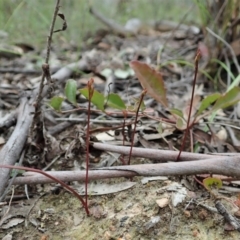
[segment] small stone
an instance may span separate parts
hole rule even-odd
[[[157,199],[156,202],[160,208],[162,208],[166,207],[169,203],[169,199],[167,198],[163,198],[161,199]]]
[[[187,210],[186,211],[185,209],[184,214],[187,218],[190,218],[191,216],[191,212]]]
[[[235,212],[234,211],[234,216],[238,218],[240,218],[240,210],[239,210]]]

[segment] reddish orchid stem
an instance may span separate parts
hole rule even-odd
[[[126,122],[127,112],[123,111],[123,118],[124,116],[123,123],[122,131],[123,141],[123,147],[125,144],[125,132]]]
[[[41,170],[37,169],[30,168],[21,166],[3,165],[0,165],[0,168],[4,168],[15,169],[29,171],[39,173],[47,177],[60,184],[66,189],[69,191],[80,200],[85,209],[86,212],[89,216],[89,212],[86,204],[80,195],[72,188],[66,184],[62,181],[56,178]]]
[[[130,165],[130,164],[132,153],[133,146],[134,142],[134,138],[136,130],[136,129],[138,118],[140,107],[142,103],[144,97],[147,91],[148,90],[144,89],[141,94],[141,95],[138,107],[136,113],[134,125],[133,134],[131,134],[131,143],[129,155],[128,165]]]
[[[188,116],[187,123],[186,131],[185,131],[181,147],[178,155],[176,161],[179,161],[182,151],[184,150],[185,144],[187,138],[188,132],[189,134],[190,122],[191,116],[193,103],[195,90],[197,76],[198,70],[198,62],[200,58],[201,55],[199,50],[198,49],[195,59],[195,66],[194,79],[193,83],[191,99],[189,112]]]
[[[89,178],[88,180],[89,166],[89,153],[90,135],[90,123],[91,105],[91,101],[93,94],[94,90],[93,89],[93,79],[90,79],[88,83],[88,92],[89,96],[88,103],[88,107],[87,116],[88,116],[87,120],[87,124],[86,141],[86,171],[85,188],[85,201],[86,207],[88,210],[88,184]],[[89,214],[89,209],[88,211],[88,216]]]
[[[124,119],[123,121],[124,121],[122,126],[122,130],[123,142],[123,146],[125,146],[125,132],[126,122],[127,112],[125,111],[123,111],[123,115]],[[122,163],[122,164],[126,165],[126,163],[124,159],[124,155],[121,155],[119,158]]]

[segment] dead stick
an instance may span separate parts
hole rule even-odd
[[[121,171],[115,170],[117,171],[94,170],[90,170],[89,173],[89,180],[105,179],[110,178],[128,177],[132,177],[136,176],[136,173],[129,171]],[[83,171],[47,171],[48,174],[55,177],[60,180],[65,182],[78,181],[85,181],[86,177],[86,172],[85,170]],[[14,185],[31,184],[37,184],[52,183],[53,181],[49,178],[44,177],[40,174],[34,173],[30,172],[32,173],[27,173],[25,177],[17,177],[13,182]]]
[[[219,213],[223,216],[226,221],[234,227],[234,229],[238,231],[239,233],[240,231],[240,225],[237,219],[230,213],[228,211],[220,201],[221,200],[218,200],[215,202],[215,206]]]
[[[32,122],[33,116],[32,114],[35,110],[31,101],[29,101],[27,97],[22,97],[21,100],[19,109],[19,113],[17,121],[17,124],[11,136],[7,142],[3,147],[0,152],[0,164],[13,165],[14,165],[19,158],[26,141],[28,134],[28,130]],[[0,171],[0,196],[2,195],[6,186],[8,179],[10,170],[5,168],[1,168]]]
[[[35,91],[33,93],[31,96],[25,96],[21,98],[20,107],[16,126],[13,133],[9,139],[0,152],[0,164],[10,165],[14,165],[20,156],[24,146],[27,139],[30,126],[32,126],[33,122],[34,114],[36,110],[36,102],[34,105],[33,100],[37,95],[42,96],[43,85],[42,87],[40,83],[40,88],[39,92]],[[2,168],[0,171],[0,197],[3,194],[9,177],[10,170]],[[47,51],[46,62],[48,62],[50,51],[51,38],[49,36],[47,46]],[[56,17],[54,16],[52,22],[50,32],[50,36],[52,36],[52,33]],[[57,0],[54,15],[56,15],[59,8],[60,0]],[[44,72],[43,74],[42,81],[44,80]],[[37,101],[37,106],[39,103]],[[35,104],[35,108],[33,107]]]
[[[167,150],[160,150],[143,148],[139,148],[133,147],[132,156],[137,157],[141,157],[148,158],[156,160],[160,162],[172,161],[176,161],[176,158],[179,152]],[[120,153],[118,154],[128,155],[130,150],[130,147],[123,146],[119,146],[108,144],[95,142],[91,144],[93,145],[92,146],[97,149],[106,151]],[[182,152],[181,156],[179,161],[190,161],[203,159],[210,158],[216,158],[216,157],[220,158],[224,157],[225,158],[226,156],[217,155],[201,154],[185,152]],[[236,154],[236,156],[238,155],[240,154]]]
[[[89,180],[123,177],[146,176],[175,176],[184,175],[209,174],[219,174],[234,177],[240,177],[240,157],[226,157],[218,158],[216,155],[215,158],[203,160],[187,162],[174,162],[155,164],[128,165],[103,168],[89,171]],[[85,181],[86,175],[85,171],[64,171],[56,172],[52,171],[47,173],[63,181]],[[13,184],[27,184],[48,183],[52,182],[52,180],[38,174],[32,174],[27,173],[27,176],[23,177],[17,177],[13,182]]]

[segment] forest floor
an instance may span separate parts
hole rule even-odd
[[[239,232],[226,221],[216,208],[216,200],[200,183],[204,177],[203,175],[188,176],[179,176],[176,172],[175,176],[139,176],[89,180],[88,187],[90,216],[88,216],[79,200],[56,183],[42,184],[15,185],[9,188],[6,197],[1,202],[0,238],[5,240],[14,239],[54,239],[72,240],[77,239],[131,240],[184,239],[229,239],[239,239]],[[78,92],[76,105],[64,99],[59,112],[52,109],[50,99],[54,96],[64,97],[65,82],[70,78],[76,81],[77,89],[86,88],[89,79],[93,79],[95,89],[107,95],[111,92],[117,93],[129,108],[135,109],[142,91],[142,87],[128,64],[134,60],[144,62],[151,66],[159,66],[168,93],[167,98],[171,107],[184,110],[190,101],[195,68],[194,61],[198,48],[205,49],[201,42],[204,37],[199,29],[193,26],[187,28],[181,27],[176,30],[163,31],[145,27],[135,37],[123,37],[105,30],[100,30],[93,34],[87,36],[80,54],[78,46],[65,42],[57,46],[53,44],[49,65],[53,76],[57,76],[64,66],[77,61],[78,63],[67,78],[58,82],[58,78],[43,99],[41,105],[41,113],[23,149],[21,162],[23,166],[51,171],[84,170],[86,166],[85,138],[88,102]],[[0,118],[4,118],[16,110],[22,91],[31,91],[37,88],[40,82],[41,68],[46,51],[27,44],[9,45],[5,44],[6,51],[0,50]],[[170,112],[147,94],[143,100],[149,115],[142,116],[138,123],[134,140],[134,147],[148,148],[152,151],[158,149],[174,151],[180,149],[184,132],[171,125],[164,129],[164,124],[155,120],[161,118],[170,119]],[[224,124],[238,124],[229,118],[233,110],[228,109],[217,114],[207,135],[203,134],[205,126],[203,122],[197,124],[202,139],[194,138],[195,153],[229,153],[236,152],[236,139],[238,132],[220,127]],[[99,142],[117,145],[131,145],[132,128],[119,129],[123,121],[123,113],[112,109],[107,112],[101,111],[92,106],[91,121],[92,138]],[[223,187],[215,193],[230,214],[239,217],[239,181],[225,182]],[[119,154],[102,150],[90,149],[90,169],[123,165],[127,162]],[[206,60],[204,56],[200,61],[195,94],[202,98],[216,92],[216,84],[205,72]],[[5,121],[0,121],[0,149],[3,149],[14,130],[14,124],[4,125]],[[143,157],[132,157],[130,165],[158,163],[156,160]],[[67,182],[81,194],[85,195],[83,181]],[[191,151],[189,139],[184,150]],[[224,90],[224,83],[217,87],[220,92]],[[134,120],[134,114],[127,116],[128,120]],[[29,176],[25,172],[22,176]]]

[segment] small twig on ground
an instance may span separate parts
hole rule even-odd
[[[14,165],[18,159],[22,151],[28,136],[29,126],[33,126],[34,123],[32,113],[38,114],[38,106],[40,106],[40,101],[42,97],[44,75],[46,78],[46,74],[50,76],[49,67],[43,72],[42,81],[42,86],[40,83],[39,91],[33,91],[30,96],[26,91],[25,96],[21,97],[20,107],[18,109],[18,115],[17,124],[11,136],[7,142],[1,150],[0,155],[0,164],[10,165]],[[9,169],[5,168],[0,168],[0,197],[3,193],[9,177]],[[52,24],[50,29],[52,30],[54,25],[57,14],[59,8],[60,0],[57,0],[56,5],[55,11],[55,15],[53,18]],[[48,63],[50,52],[50,48],[52,36],[52,32],[50,32],[48,40],[48,49],[47,53],[46,62]],[[37,94],[37,102],[35,102],[35,110],[34,107],[34,100]]]
[[[218,210],[215,208],[207,205],[200,202],[198,202],[195,200],[191,200],[188,204],[185,209],[187,209],[190,204],[196,204],[194,205],[199,206],[213,213],[218,213]]]
[[[101,119],[90,119],[90,123],[101,124],[111,125],[112,126],[113,124],[123,124],[125,119],[127,118],[127,112],[125,115],[123,112],[123,119],[119,120],[112,118],[111,120]],[[57,118],[54,120],[59,121],[64,121],[64,124],[67,120],[67,122],[71,122],[82,123],[86,122],[86,118]],[[147,120],[149,121],[142,121],[141,120],[142,124],[147,124],[156,123],[156,121],[151,121]],[[132,121],[125,122],[126,125],[131,124],[133,124],[133,121]],[[120,125],[122,126],[124,125]]]
[[[141,157],[148,158],[156,160],[160,162],[172,161],[175,162],[177,157],[178,153],[177,151],[165,150],[154,149],[141,148],[133,147],[132,152],[132,156],[137,157]],[[112,144],[94,142],[92,145],[94,148],[105,151],[114,152],[124,155],[128,155],[129,151],[130,151],[130,147],[122,146],[110,145]],[[184,161],[203,160],[207,158],[216,158],[216,155],[202,154],[192,153],[186,152],[182,152],[181,157],[178,161]],[[226,157],[226,155],[224,156],[220,154],[217,155],[218,158]],[[234,156],[240,156],[237,152]]]
[[[145,176],[176,176],[185,175],[208,174],[217,174],[239,178],[240,176],[240,157],[228,157],[220,158],[216,157],[203,160],[196,161],[182,162],[172,162],[156,164],[125,165],[119,166],[110,167],[106,167],[94,170],[90,170],[88,174],[88,179],[90,180],[110,178],[124,177]],[[50,172],[46,172],[50,175],[60,179],[65,182],[72,181],[84,181],[86,178],[86,171],[60,171],[56,172],[52,171]],[[34,175],[22,177],[19,177],[14,180],[13,184],[18,184],[47,183],[52,182],[50,179],[43,177],[38,174],[34,174]]]
[[[33,103],[30,98],[30,100],[29,101],[29,96],[24,96],[26,97],[22,97],[20,101],[20,105],[18,110],[19,114],[18,115],[17,124],[12,134],[5,145],[3,147],[0,152],[0,164],[14,165],[19,158],[19,156],[20,156],[26,141],[28,134],[29,126],[31,126],[32,121],[32,117],[31,112],[35,111],[34,110]],[[11,170],[2,168],[0,170],[0,196],[2,195],[5,189],[9,176],[9,171]]]
[[[51,135],[55,135],[60,133],[65,130],[71,126],[74,126],[72,125],[79,123],[76,121],[70,121],[66,120],[65,122],[62,122],[54,126],[50,127],[48,127],[48,133]],[[86,122],[86,119],[85,120]]]
[[[240,224],[236,218],[227,211],[227,210],[222,203],[218,200],[215,202],[215,206],[218,211],[230,225],[232,225],[235,229],[236,230],[240,232]]]
[[[18,172],[16,171],[15,171],[10,181],[9,182],[9,183],[4,192],[2,195],[1,197],[0,195],[0,202],[3,200],[8,193],[9,190],[12,185],[12,183],[17,176]],[[21,166],[24,158],[25,156],[25,150],[23,150],[23,153],[22,151],[21,156],[18,164]]]
[[[67,185],[67,184],[51,175],[46,172],[42,171],[42,170],[25,167],[19,166],[5,165],[1,165],[0,163],[0,168],[6,169],[5,168],[11,169],[15,169],[29,171],[37,173],[43,175],[48,178],[50,178],[53,182],[57,182],[58,183],[73,194],[75,196],[79,199],[86,211],[87,213],[88,211],[87,207],[84,201],[80,195],[71,187]]]

